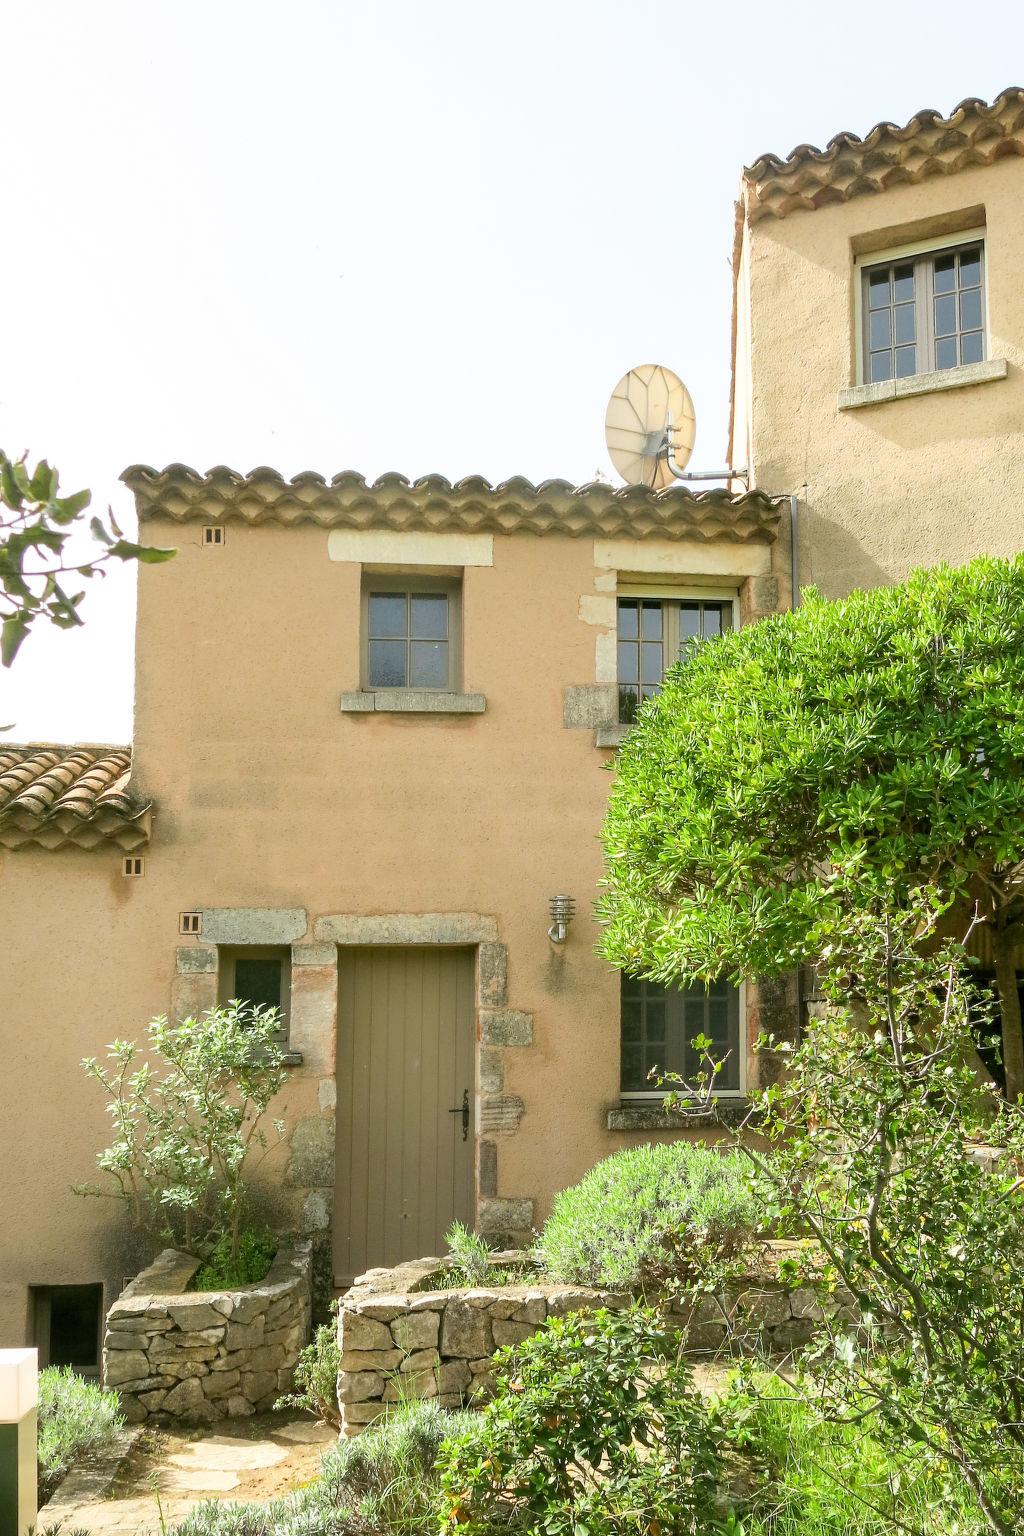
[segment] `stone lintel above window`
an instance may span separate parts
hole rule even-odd
[[[479,693],[457,693],[416,689],[392,688],[343,693],[340,702],[340,710],[344,713],[407,713],[430,714],[482,714],[486,709],[486,696]]]

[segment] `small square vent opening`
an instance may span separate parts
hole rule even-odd
[[[225,530],[222,526],[214,525],[205,525],[203,528],[203,546],[222,546],[225,542]]]
[[[136,878],[143,876],[145,872],[145,862],[143,856],[133,855],[128,855],[123,857],[122,866],[122,872],[125,877]]]
[[[179,922],[179,932],[184,935],[197,935],[202,933],[202,914],[198,911],[189,911],[180,913]]]

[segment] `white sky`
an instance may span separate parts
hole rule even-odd
[[[609,468],[602,439],[606,396],[628,366],[659,360],[683,374],[697,403],[698,435],[692,467],[716,467],[723,459],[727,403],[732,206],[741,165],[766,150],[780,152],[932,106],[947,111],[968,94],[989,98],[1024,76],[1024,7],[1012,0],[972,8],[964,0],[689,4],[684,0],[477,0],[8,0],[4,8],[4,211],[0,258],[0,446],[56,462],[67,490],[86,487],[131,525],[131,500],[117,476],[131,462],[337,470],[586,479]],[[35,634],[0,682],[0,723],[15,723],[8,740],[127,741],[131,735],[133,570],[89,592],[84,631]]]

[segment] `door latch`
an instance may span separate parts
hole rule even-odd
[[[461,1105],[449,1109],[448,1113],[462,1116],[462,1139],[465,1143],[468,1139],[470,1117],[469,1092],[468,1087],[463,1094]]]

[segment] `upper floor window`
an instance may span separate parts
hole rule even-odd
[[[669,1083],[659,1088],[657,1077],[670,1072],[696,1088],[708,1073],[708,1059],[723,1064],[714,1078],[714,1092],[737,1095],[742,1089],[740,989],[724,979],[709,986],[668,987],[622,973],[621,980],[621,1090],[624,1095],[665,1094],[671,1087],[681,1092],[679,1083]],[[694,1043],[703,1037],[712,1043],[703,1050]]]
[[[875,383],[980,362],[985,360],[984,241],[976,239],[955,247],[865,265],[862,269],[862,350],[865,383]]]
[[[454,691],[458,685],[458,588],[455,582],[437,578],[381,577],[364,588],[364,677],[366,689],[404,689]]]
[[[642,702],[659,691],[666,672],[677,660],[684,659],[691,648],[702,639],[719,635],[732,626],[732,601],[621,596],[618,600],[617,627],[617,673],[620,723],[629,724],[636,719]]]

